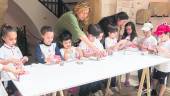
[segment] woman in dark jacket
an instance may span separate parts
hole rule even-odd
[[[119,30],[123,25],[124,27],[124,25],[128,19],[130,17],[126,14],[128,13],[122,12],[118,12],[120,13],[114,14],[114,15],[102,18],[98,23],[103,31],[105,36],[108,36],[108,32],[107,27],[108,25],[117,26],[119,27]]]

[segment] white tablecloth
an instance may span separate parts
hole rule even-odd
[[[13,80],[14,83],[19,90],[23,96],[35,96],[53,92],[62,90],[81,85],[100,80],[115,76],[116,76],[130,72],[159,64],[165,63],[170,61],[170,59],[164,58],[159,56],[149,55],[142,55],[138,53],[134,52],[126,52],[120,51],[122,52],[116,52],[111,56],[108,57],[103,60],[98,61],[92,60],[87,60],[82,64],[78,64],[74,62],[66,63],[65,62],[64,66],[56,65],[33,64],[33,65],[25,67],[28,72],[29,70],[29,73],[25,75],[21,76],[20,81],[17,81]],[[12,75],[9,76],[12,78]]]

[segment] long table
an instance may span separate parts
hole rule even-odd
[[[62,91],[62,90],[82,85],[100,80],[106,79],[112,77],[117,76],[134,71],[156,65],[165,63],[170,62],[170,59],[154,55],[142,55],[141,52],[119,51],[121,52],[114,52],[113,55],[107,57],[98,61],[96,60],[82,60],[83,64],[79,64],[75,62],[70,62],[66,63],[62,66],[58,64],[52,65],[38,64],[34,64],[27,66],[25,66],[25,68],[28,72],[28,74],[21,76],[19,81],[13,80],[13,81],[16,86],[20,92],[23,96],[37,96],[58,91]],[[13,79],[13,77],[10,73],[10,77]]]

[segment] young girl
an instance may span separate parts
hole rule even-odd
[[[170,70],[170,63],[165,63],[167,64],[162,64],[155,66],[155,68],[153,74],[153,89],[151,93],[152,96],[163,96],[165,92],[166,88],[167,80]],[[159,25],[157,28],[156,32],[153,33],[158,36],[159,41],[156,52],[158,52],[158,55],[165,57],[170,58],[170,36],[169,38],[170,34],[169,36],[170,32],[170,26],[169,26],[165,24],[161,24],[163,25]],[[157,83],[161,84],[160,85],[159,93],[158,94],[156,90],[157,86]]]
[[[54,33],[53,29],[51,28],[53,27],[47,26],[43,26],[41,29],[42,38],[43,38],[42,42],[38,44],[35,51],[36,53],[36,57],[39,63],[51,64],[52,63],[59,63],[61,60],[61,54],[57,45],[57,43],[53,43]]]
[[[119,45],[120,43],[119,49],[130,48],[132,47],[133,48],[136,46],[135,41],[136,43],[137,35],[135,25],[133,22],[129,22],[125,24],[125,29],[123,34],[122,39],[119,43]],[[126,76],[125,80],[124,85],[128,87],[129,85],[130,87],[129,77],[130,79],[130,73],[127,73]],[[120,44],[121,42],[123,44]]]
[[[130,47],[135,47],[137,43],[137,36],[135,24],[133,22],[130,22],[126,23],[124,31],[122,38],[121,42],[120,40],[118,44],[118,49],[122,49]]]
[[[68,33],[70,32],[64,31],[66,32],[62,32],[64,33],[60,35],[60,38],[62,45],[63,48],[60,49],[61,54],[64,59],[64,60],[68,61],[71,60],[75,60],[76,58],[79,59],[82,57],[83,57],[82,51],[78,48],[73,46],[72,45],[72,39],[70,38],[72,38],[71,34]]]
[[[108,31],[109,36],[105,38],[105,48],[108,50],[114,50],[115,48],[115,46],[117,43],[118,29],[116,26],[108,25],[108,29],[109,33]]]
[[[65,61],[74,61],[74,60],[82,58],[83,56],[82,52],[79,48],[72,46],[72,39],[70,38],[72,38],[71,34],[67,31],[63,32],[60,36],[60,39],[62,47],[60,50],[61,54]],[[65,96],[68,96],[69,93],[73,95],[74,95],[78,94],[78,90],[77,87],[72,87],[74,88],[71,88],[67,90],[64,91]]]
[[[22,67],[24,63],[28,61],[28,58],[24,56],[24,58],[20,50],[16,45],[17,39],[17,33],[15,29],[8,25],[3,25],[1,28],[1,37],[3,42],[3,46],[0,49],[0,59],[3,60],[11,62],[9,63],[11,64],[7,64],[12,67],[13,67],[13,66],[23,71],[24,72],[23,68]],[[4,83],[6,88],[8,84],[6,81],[8,81],[11,79],[7,76],[9,75],[5,72],[1,72],[1,76],[5,82]],[[8,88],[10,87],[14,87],[12,86],[8,86]]]

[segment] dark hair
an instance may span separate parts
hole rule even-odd
[[[63,41],[72,39],[72,35],[67,31],[65,31],[61,33],[60,37],[60,41],[63,42]]]
[[[59,47],[62,48],[63,48],[63,41],[70,40],[72,40],[72,34],[68,31],[66,30],[62,32],[59,36]]]
[[[135,25],[133,22],[129,22],[125,24],[125,27],[124,32],[122,38],[123,39],[125,39],[128,35],[127,29],[126,28],[127,26],[131,26],[132,30],[132,33],[130,35],[130,41],[134,41],[133,40],[137,35]]]
[[[118,27],[116,26],[108,25],[107,28],[109,33],[118,32]]]
[[[53,28],[50,26],[46,26],[46,25],[40,28],[42,29],[40,31],[43,36],[46,32],[54,32]]]
[[[16,31],[12,26],[5,24],[4,23],[1,27],[0,32],[1,30],[1,37],[3,37],[7,35],[7,33],[12,32],[16,32]]]
[[[91,34],[93,36],[98,37],[100,33],[102,33],[103,32],[98,24],[90,24],[88,27],[88,34]]]
[[[12,26],[5,24],[3,24],[0,29],[0,35],[1,37],[0,43],[4,43],[3,39],[2,38],[2,37],[6,36],[9,32],[16,32],[16,28],[15,30]]]
[[[116,14],[118,20],[125,20],[129,18],[129,17],[126,12],[120,12]]]

